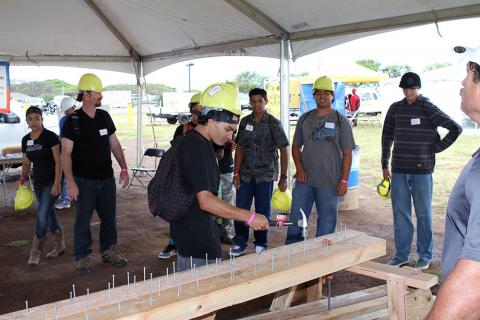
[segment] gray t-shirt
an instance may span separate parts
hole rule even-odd
[[[302,147],[302,162],[308,176],[307,183],[314,187],[336,187],[342,175],[342,162],[343,156],[342,151],[348,149],[354,149],[355,145],[351,126],[346,118],[335,110],[323,117],[316,116],[315,111],[307,112],[301,116],[297,123],[293,140],[293,144]]]
[[[456,264],[459,259],[466,259],[476,261],[480,261],[480,148],[463,169],[452,190],[449,199],[445,224],[445,230],[441,272],[444,279],[454,269]]]

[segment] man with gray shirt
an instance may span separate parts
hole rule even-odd
[[[480,291],[477,286],[480,280],[480,149],[478,149],[464,168],[451,192],[447,208],[447,214],[445,224],[444,244],[441,269],[442,275],[446,279],[441,288],[431,312],[427,319],[480,319]],[[460,92],[461,96],[461,110],[477,123],[480,124],[480,64],[470,61],[467,65],[467,75],[462,83],[463,87]],[[456,53],[463,53],[468,50],[464,47],[455,47]],[[480,58],[477,53],[475,60],[480,62]]]
[[[291,214],[291,221],[301,220],[301,208],[309,219],[314,201],[317,209],[317,226],[316,237],[334,232],[336,226],[338,210],[338,197],[346,194],[352,159],[352,150],[355,146],[352,129],[346,117],[331,107],[334,97],[334,86],[331,79],[325,76],[318,78],[315,82],[312,90],[317,108],[302,115],[297,123],[292,145],[292,154],[296,168],[296,182],[293,191],[293,198]],[[293,226],[288,228],[286,244],[294,243],[303,239],[301,228]]]

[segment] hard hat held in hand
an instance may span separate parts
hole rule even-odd
[[[29,209],[33,203],[34,198],[34,194],[28,187],[24,186],[20,186],[17,190],[15,200],[14,207],[16,211],[21,211]]]
[[[278,189],[274,191],[271,202],[273,208],[282,212],[287,212],[291,209],[292,201],[292,195],[290,190],[288,189],[284,192],[282,192]]]
[[[99,77],[92,73],[87,73],[83,75],[82,75],[78,83],[78,90],[81,91],[91,91],[95,92],[100,93],[103,91],[102,83]]]
[[[384,179],[377,185],[377,192],[383,199],[387,199],[391,198],[391,191],[390,184],[390,180]]]

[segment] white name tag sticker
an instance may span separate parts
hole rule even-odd
[[[411,119],[411,125],[420,125],[421,123],[420,118],[415,118]]]
[[[253,126],[249,124],[247,125],[246,126],[246,130],[249,131],[253,131]]]
[[[100,131],[99,129],[100,136],[104,136],[108,134],[108,133],[107,129],[101,129]]]
[[[28,140],[27,142],[27,146],[32,146],[34,144],[34,140]]]
[[[335,129],[335,124],[330,122],[326,122],[325,124],[325,128],[330,129]]]

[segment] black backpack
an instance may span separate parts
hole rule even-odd
[[[166,152],[159,164],[154,177],[149,183],[147,189],[148,201],[149,209],[152,215],[157,216],[169,222],[174,222],[184,217],[188,212],[193,202],[195,195],[186,184],[181,174],[176,158],[176,150],[179,143],[185,136],[180,136],[173,140],[171,148]]]

